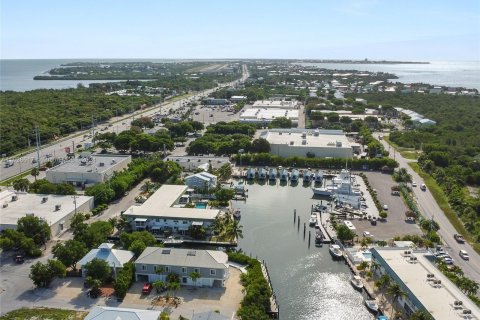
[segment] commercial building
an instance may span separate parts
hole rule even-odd
[[[185,194],[189,186],[181,185],[163,185],[141,205],[134,205],[127,209],[123,214],[132,225],[133,230],[139,231],[148,230],[155,234],[159,234],[167,230],[176,233],[185,234],[189,227],[193,225],[206,227],[209,227],[220,213],[219,209],[191,208],[184,208],[184,205],[189,202],[189,196]]]
[[[138,258],[135,263],[136,280],[152,282],[159,280],[165,281],[168,274],[175,273],[180,276],[180,283],[183,285],[196,285],[201,287],[224,286],[226,280],[229,276],[228,258],[227,254],[221,251],[211,250],[199,250],[171,248],[147,247]],[[200,275],[195,284],[190,277],[191,272],[198,272]]]
[[[240,115],[240,122],[249,123],[268,125],[272,121],[277,118],[285,118],[290,119],[295,127],[298,123],[299,117],[299,109],[274,108],[262,108],[264,109],[256,108],[251,108],[249,109],[245,109]]]
[[[417,113],[411,110],[405,109],[398,107],[394,108],[400,113],[404,115],[409,117],[412,122],[414,126],[427,126],[436,125],[436,122],[430,119],[426,118],[422,115]]]
[[[46,171],[46,179],[53,183],[72,183],[78,186],[92,184],[96,184],[107,181],[116,171],[120,171],[128,167],[128,165],[131,161],[131,156],[127,155],[113,155],[85,155],[85,157],[68,160]]]
[[[139,309],[123,308],[112,307],[98,306],[94,306],[85,318],[84,320],[156,320],[160,319],[161,311]]]
[[[88,212],[94,207],[94,198],[88,196],[46,195],[25,193],[6,190],[0,193],[0,201],[2,205],[0,209],[0,231],[6,229],[17,229],[17,220],[30,214],[46,221],[50,227],[52,236],[56,236],[65,231],[70,227],[70,221],[75,212]]]
[[[185,179],[185,184],[191,188],[200,189],[202,190],[205,189],[215,188],[217,184],[217,176],[214,175],[207,172],[201,172],[196,174],[188,176]]]
[[[350,142],[344,133],[340,130],[319,130],[291,129],[272,129],[262,133],[260,137],[266,139],[270,144],[270,153],[283,157],[291,157],[295,156],[302,157],[333,158],[352,158],[354,151],[359,151],[360,145]]]
[[[205,101],[205,104],[210,105],[225,105],[229,103],[230,102],[226,99],[207,98],[206,98],[204,101]]]
[[[226,164],[230,164],[231,165],[229,157],[218,157],[196,156],[167,156],[164,161],[171,161],[175,162],[182,167],[185,171],[193,171],[199,168],[209,167],[207,166],[211,165],[213,169],[217,169]]]
[[[247,99],[247,96],[232,96],[230,99],[231,102],[239,102],[243,101]]]
[[[254,102],[253,107],[254,108],[264,109],[265,108],[287,109],[298,109],[299,105],[298,101],[294,100],[284,100],[270,99],[268,100],[258,100]]]
[[[378,275],[387,274],[395,282],[400,285],[406,296],[398,299],[399,306],[404,309],[407,316],[418,310],[426,311],[435,319],[447,319],[451,320],[460,319],[480,319],[480,309],[444,275],[435,267],[433,263],[435,256],[425,250],[413,250],[406,248],[394,248],[396,247],[384,248],[379,247],[371,249],[372,255],[372,260],[380,265],[375,271]]]
[[[128,250],[124,250],[114,249],[114,244],[110,243],[103,243],[96,249],[92,249],[76,264],[81,268],[94,259],[105,260],[112,269],[112,273],[115,274],[119,269],[123,268],[124,264],[131,261],[134,257],[134,253]],[[86,278],[87,274],[86,271],[82,271],[82,276]]]

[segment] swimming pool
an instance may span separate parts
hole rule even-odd
[[[202,209],[206,209],[207,205],[207,203],[202,202],[198,202],[195,204],[195,208]]]

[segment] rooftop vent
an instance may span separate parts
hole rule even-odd
[[[42,203],[44,203],[48,201],[48,196],[47,198],[46,196],[42,198]]]
[[[195,256],[196,255],[196,251],[192,250],[187,252],[187,256]]]
[[[11,200],[13,202],[18,200],[18,196],[16,195],[12,195]]]
[[[307,135],[307,132],[302,132],[302,135],[301,135],[304,139]]]
[[[116,163],[116,160],[112,159],[111,163],[112,165]]]
[[[342,142],[340,141],[336,141],[336,147],[342,147]]]
[[[294,145],[294,141],[290,141],[290,145]]]
[[[6,201],[3,205],[3,209],[4,208],[8,207],[8,203]]]
[[[104,162],[100,162],[99,165],[101,167],[105,166],[105,163]]]
[[[302,145],[306,145],[307,144],[307,140],[306,139],[302,139]]]
[[[163,249],[162,252],[162,254],[170,254],[171,250],[172,249]]]
[[[320,133],[318,129],[314,131],[314,136],[319,136]]]
[[[61,204],[56,204],[55,207],[55,211],[59,211],[61,208]]]

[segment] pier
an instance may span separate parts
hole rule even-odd
[[[261,261],[261,266],[262,272],[269,285],[272,294],[270,298],[270,310],[269,308],[268,314],[274,319],[278,319],[279,317],[279,306],[276,300],[276,296],[273,290],[269,274],[265,261]]]
[[[332,243],[332,238],[329,232],[328,233],[323,223],[322,218],[322,214],[318,212],[316,213],[317,223],[317,224],[319,227],[322,234],[324,238],[323,242],[326,243]]]

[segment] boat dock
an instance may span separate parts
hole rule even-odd
[[[316,220],[320,222],[319,224],[326,232],[332,240],[333,243],[333,239],[337,238],[336,232],[332,225],[330,223],[329,219],[330,215],[325,213],[326,214],[320,214],[320,220]]]
[[[322,218],[322,214],[318,212],[316,212],[317,223],[324,238],[323,242],[326,243],[332,243],[332,239],[331,236],[323,224]]]
[[[263,274],[268,283],[271,290],[272,294],[270,298],[270,309],[267,313],[274,319],[278,319],[279,317],[279,308],[278,304],[276,300],[276,296],[273,290],[268,270],[264,261],[262,261],[261,263],[260,261],[262,272]]]

